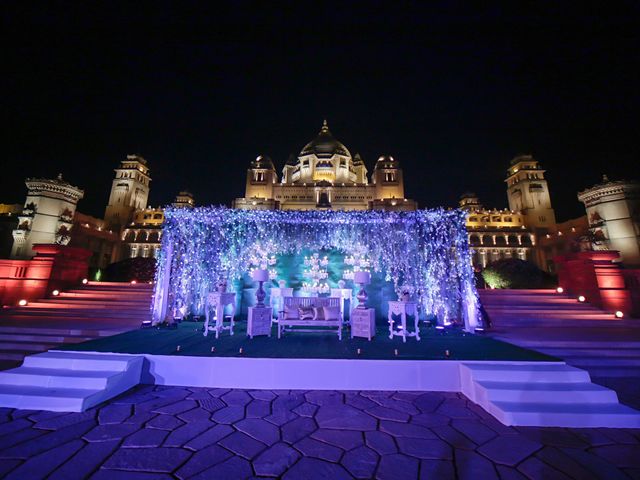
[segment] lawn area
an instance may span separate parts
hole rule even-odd
[[[434,328],[421,327],[421,342],[409,337],[404,345],[400,337],[389,339],[387,325],[378,325],[376,337],[370,342],[363,338],[350,339],[349,329],[343,329],[343,340],[339,341],[335,333],[288,332],[278,341],[275,328],[271,338],[264,336],[249,339],[246,335],[246,322],[237,323],[233,337],[226,331],[216,340],[214,334],[204,337],[202,333],[203,322],[183,322],[175,329],[153,327],[135,330],[78,344],[64,345],[63,350],[88,351],[139,354],[236,357],[241,356],[256,358],[328,358],[423,360],[446,360],[445,350],[449,350],[451,360],[534,361],[558,361],[556,358],[487,337],[458,331],[439,331]],[[359,347],[362,354],[356,354]],[[241,347],[244,353],[239,353]]]

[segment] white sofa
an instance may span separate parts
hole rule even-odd
[[[337,297],[284,297],[284,306],[282,311],[278,312],[277,329],[278,327],[278,337],[279,339],[287,327],[307,327],[305,331],[328,331],[326,330],[317,330],[312,327],[336,327],[339,340],[342,340],[342,328],[343,320],[340,311],[340,305],[341,299]],[[337,310],[336,315],[329,319],[301,319],[298,313],[298,309],[301,308],[319,307],[333,307]]]

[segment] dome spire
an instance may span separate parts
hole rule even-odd
[[[326,119],[323,119],[323,126],[322,124],[321,132],[325,133],[329,132],[329,128]]]

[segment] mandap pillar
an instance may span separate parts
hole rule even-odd
[[[171,271],[172,258],[173,250],[173,246],[171,242],[167,242],[166,254],[161,269],[160,282],[157,283],[154,294],[154,301],[152,319],[152,324],[155,325],[164,321],[167,312]]]

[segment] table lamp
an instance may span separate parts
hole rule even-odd
[[[360,290],[357,295],[357,298],[360,304],[355,308],[362,309],[367,308],[366,303],[368,296],[365,290],[364,286],[370,283],[371,279],[371,274],[367,271],[358,271],[354,273],[354,283],[361,285],[360,286]]]
[[[269,274],[268,270],[264,269],[255,269],[252,273],[252,280],[259,282],[259,287],[256,293],[256,297],[257,301],[256,307],[265,308],[264,301],[266,294],[263,288],[263,283],[269,280]]]

